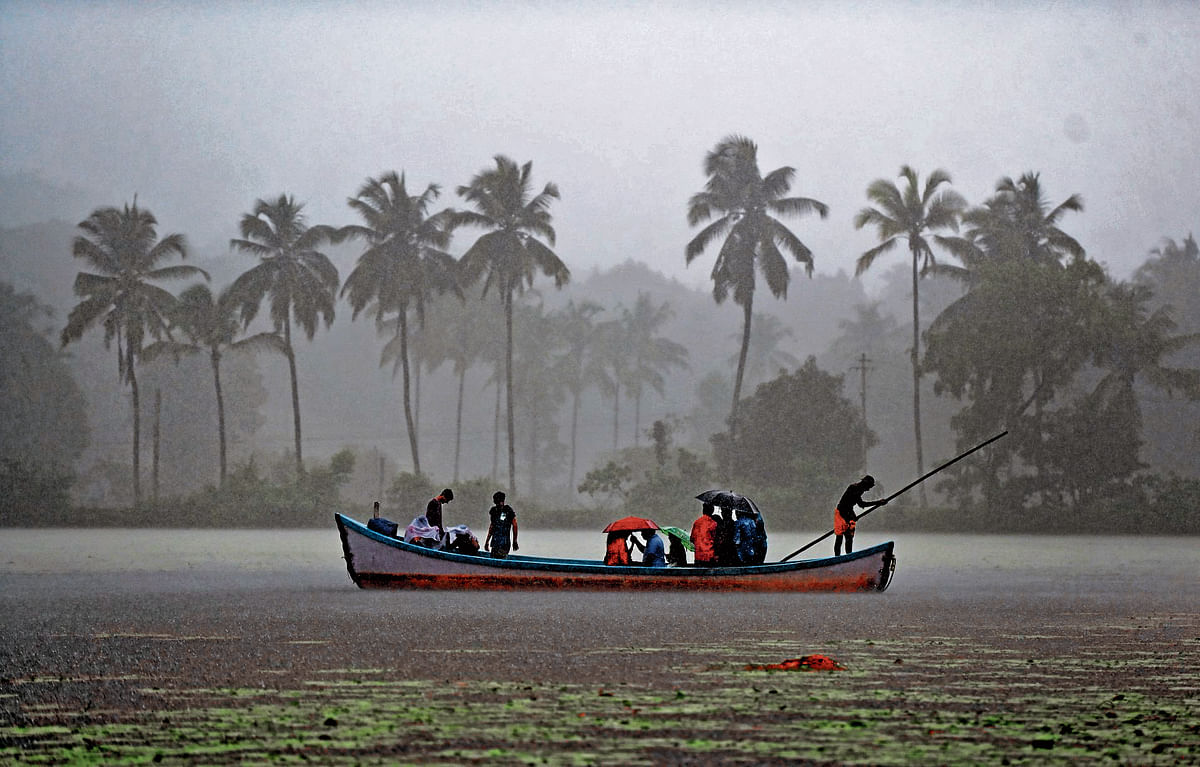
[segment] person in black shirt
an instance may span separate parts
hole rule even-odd
[[[518,538],[518,527],[515,513],[511,506],[505,503],[506,494],[498,490],[493,496],[494,506],[489,510],[490,522],[484,545],[484,551],[490,550],[492,558],[503,558],[507,556],[511,546],[512,550],[519,550]]]
[[[436,496],[428,502],[425,516],[430,526],[435,527],[439,530],[440,539],[445,539],[445,530],[443,524],[442,508],[444,504],[453,500],[454,496],[452,489],[446,488],[437,496]]]
[[[717,566],[735,566],[739,564],[735,538],[735,526],[733,518],[733,510],[719,509],[715,515],[717,525],[714,535],[714,547]]]
[[[857,518],[854,508],[858,506],[868,509],[886,504],[887,500],[869,501],[863,501],[862,496],[876,484],[872,476],[866,475],[860,480],[848,486],[838,503],[835,511],[834,530],[835,536],[834,553],[836,557],[840,555],[844,537],[846,546],[846,553],[850,554],[853,550],[853,540]]]

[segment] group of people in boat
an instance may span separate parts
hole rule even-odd
[[[447,528],[444,524],[443,507],[455,499],[452,488],[446,488],[428,502],[424,514],[418,515],[405,529],[403,541],[418,545],[463,554],[478,554],[481,548],[478,539],[469,527],[464,524]],[[512,507],[506,503],[506,494],[502,491],[497,491],[492,495],[493,505],[489,510],[489,524],[482,549],[494,558],[505,558],[512,551],[519,551],[517,516]],[[398,538],[398,525],[379,516],[380,503],[375,501],[373,518],[368,522],[368,528]]]
[[[705,502],[688,535],[675,527],[665,531],[669,546],[659,536],[659,528],[647,519],[644,527],[609,532],[603,564],[618,566],[634,565],[634,549],[640,553],[640,564],[649,567],[687,566],[714,567],[742,566],[763,564],[767,550],[767,535],[762,514],[753,507],[723,508]],[[481,548],[478,539],[466,524],[445,528],[442,508],[454,499],[453,489],[446,488],[427,502],[425,513],[416,517],[405,529],[403,538],[406,542],[461,554],[478,554]],[[870,509],[887,504],[887,500],[865,501],[862,496],[875,486],[874,478],[867,475],[847,487],[839,500],[834,512],[835,556],[840,556],[844,543],[846,554],[852,553],[857,519],[856,508]],[[517,516],[503,491],[495,491],[489,511],[489,523],[482,550],[494,558],[502,558],[519,549]],[[369,529],[398,538],[398,525],[380,516],[380,504],[376,501]],[[689,545],[694,551],[693,561],[689,563],[687,556]]]
[[[700,515],[693,524],[688,540],[694,551],[693,561],[689,564],[683,531],[672,528],[664,532],[669,542],[669,548],[665,546],[657,528],[647,526],[637,530],[612,531],[608,535],[604,561],[606,565],[626,566],[634,564],[634,550],[641,552],[640,564],[649,567],[688,566],[716,567],[761,564],[765,561],[767,546],[767,534],[761,513],[751,509],[724,509],[705,502]]]

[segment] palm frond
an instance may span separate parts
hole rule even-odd
[[[231,249],[257,256],[264,259],[271,256],[276,250],[274,247],[251,240],[243,239],[230,239],[230,245]]]
[[[898,237],[891,237],[882,242],[877,246],[868,250],[861,255],[856,262],[855,276],[859,276],[869,269],[878,257],[894,249],[898,242]]]
[[[827,205],[814,199],[801,197],[793,197],[774,200],[767,205],[768,209],[778,214],[786,215],[803,216],[815,212],[822,220],[828,216],[829,209]]]
[[[686,263],[690,263],[705,251],[712,242],[726,235],[732,227],[733,221],[732,216],[725,216],[710,224],[702,230],[687,244],[685,253]]]
[[[279,334],[271,332],[261,332],[242,339],[232,344],[230,348],[235,350],[256,353],[260,351],[268,351],[277,353],[287,356],[287,349],[284,339]]]
[[[199,276],[206,280],[210,279],[208,272],[201,268],[190,265],[175,265],[173,266],[163,267],[146,273],[144,278],[158,280],[172,280],[181,279]]]
[[[790,190],[796,172],[794,168],[789,166],[784,166],[771,171],[762,178],[762,188],[768,200],[777,201]]]
[[[780,222],[770,219],[772,238],[790,252],[796,261],[805,265],[807,274],[811,276],[814,267],[812,251],[789,229]]]

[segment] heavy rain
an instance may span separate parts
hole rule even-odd
[[[1200,8],[1193,3],[656,3],[0,2],[0,762],[643,764],[1200,762],[1200,252],[1193,233],[1200,221]]]

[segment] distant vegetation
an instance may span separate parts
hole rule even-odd
[[[888,508],[890,528],[1200,533],[1200,255],[1194,237],[1163,240],[1129,282],[1115,281],[1069,233],[1071,216],[1084,214],[1078,195],[1050,204],[1038,173],[1002,178],[982,202],[970,205],[943,170],[869,182],[856,226],[875,228],[880,243],[857,260],[860,274],[902,242],[909,252],[905,267],[886,273],[879,302],[846,275],[792,281],[819,260],[782,219],[828,211],[817,199],[791,196],[792,167],[761,174],[754,142],[734,135],[704,155],[705,184],[680,214],[700,229],[678,254],[689,262],[712,255],[712,301],[631,262],[580,278],[569,270],[572,242],[559,253],[552,213],[559,186],[533,184],[532,165],[501,156],[456,190],[465,207],[434,210],[439,184],[411,195],[403,173],[368,178],[348,204],[362,223],[340,226],[306,221],[303,202],[284,194],[258,200],[228,245],[243,259],[228,284],[212,289],[181,234],[159,234],[153,213],[137,203],[97,208],[59,251],[26,230],[0,230],[4,262],[79,264],[69,315],[52,326],[45,298],[0,283],[0,524],[324,526],[335,509],[364,513],[376,497],[395,520],[407,523],[442,486],[456,486],[456,511],[479,524],[493,489],[505,489],[527,525],[593,525],[625,512],[689,519],[699,491],[722,485],[755,497],[777,527],[824,526],[840,488],[866,470],[883,479],[883,493],[1003,429],[1009,436]],[[269,391],[283,384],[275,361],[286,364],[291,416],[290,450],[254,448]],[[302,415],[342,445],[314,458]],[[399,420],[406,450],[380,451],[378,436]],[[341,297],[372,326],[354,331],[336,317]],[[307,355],[300,339],[317,348],[321,326],[337,339]],[[398,390],[378,381],[377,363],[400,378]],[[754,302],[763,287],[780,302]],[[355,260],[343,282],[338,263]],[[731,297],[739,316],[720,310]]]

